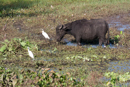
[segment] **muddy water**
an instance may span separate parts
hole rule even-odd
[[[108,71],[111,72],[116,72],[121,73],[130,72],[130,60],[125,60],[123,61],[113,61],[109,63]]]
[[[123,24],[120,22],[112,21],[109,25],[109,27],[114,27],[118,29],[120,31],[124,31],[126,29],[130,29],[130,25],[128,24]]]
[[[121,20],[124,18],[120,15],[117,16],[108,18],[109,27],[114,27],[118,29],[120,31],[124,31],[126,29],[130,29],[130,24],[126,23],[122,23]],[[124,17],[126,16],[125,14]],[[129,16],[129,15],[128,14],[128,16]],[[125,21],[124,20],[124,22],[125,22]]]

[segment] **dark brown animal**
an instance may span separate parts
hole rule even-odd
[[[65,34],[69,34],[74,36],[78,45],[81,45],[81,40],[93,40],[97,38],[99,39],[99,45],[101,46],[103,42],[106,46],[107,43],[109,43],[109,29],[108,24],[105,20],[99,19],[90,19],[92,20],[80,19],[82,20],[77,20],[70,23],[69,23],[62,25],[58,25],[56,28],[56,38],[59,43],[61,40],[65,35]],[[108,31],[108,39],[106,39],[106,34]]]

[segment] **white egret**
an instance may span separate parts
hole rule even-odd
[[[30,57],[34,60],[34,56],[32,52],[32,51],[29,50],[31,48],[27,47],[28,48],[28,53]]]
[[[51,4],[51,8],[54,9],[54,8]]]
[[[44,32],[43,28],[42,30],[42,34],[46,39],[50,39],[50,38],[46,32]]]

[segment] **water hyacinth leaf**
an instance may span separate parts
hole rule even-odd
[[[91,61],[94,61],[92,58]]]
[[[5,68],[1,67],[0,66],[0,70],[3,70]]]
[[[13,40],[15,41],[19,39],[15,38]]]
[[[105,59],[108,57],[104,56],[102,57]]]
[[[11,73],[12,71],[8,69],[6,71],[7,73]]]
[[[73,81],[73,78],[71,76],[70,80]]]
[[[38,47],[36,43],[35,46],[34,46],[37,51],[38,51]]]
[[[54,48],[53,52],[54,50],[54,52],[57,51],[57,48]]]
[[[70,57],[66,57],[66,59],[70,59]]]
[[[117,35],[117,39],[118,38],[121,36]]]
[[[129,72],[124,73],[126,74],[120,75],[119,76],[120,81],[124,81],[123,82],[130,80],[130,76]]]
[[[96,55],[92,55],[92,57],[97,58],[97,56]]]
[[[8,43],[9,42],[6,38],[4,41]]]
[[[88,48],[89,52],[92,48],[90,47]]]
[[[85,60],[89,61],[91,60],[87,57],[85,57],[84,56],[83,61],[87,61]]]
[[[53,81],[53,78],[49,78],[49,80],[52,84]]]
[[[75,57],[81,59],[83,58],[80,56]]]
[[[118,35],[117,35],[115,36],[115,40],[117,40],[121,37]]]
[[[22,40],[20,37],[19,39],[20,43]]]
[[[23,75],[21,74],[20,73],[19,78],[22,82],[23,78]]]
[[[121,36],[123,33],[121,30],[120,32]]]
[[[0,52],[4,52],[6,49],[6,45],[5,45],[0,48]]]
[[[29,40],[28,42],[27,40],[26,43],[29,47],[30,43]]]
[[[12,48],[12,47],[9,46],[8,49],[10,51],[14,50]]]
[[[64,20],[67,21],[67,19]]]
[[[20,43],[24,48],[26,46],[26,42],[22,42]]]

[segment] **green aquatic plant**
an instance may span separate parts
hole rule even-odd
[[[75,56],[67,57],[65,58],[68,60],[74,61],[77,60],[90,61],[94,61],[86,56],[81,56],[73,55]]]
[[[2,45],[1,49],[0,47],[0,52],[5,55],[9,54],[10,53],[14,53],[15,54],[20,51],[25,51],[23,50],[27,49],[27,47],[34,48],[32,49],[38,50],[38,48],[37,44],[33,44],[29,42],[31,41],[27,40],[27,38],[23,39],[19,38],[14,38],[10,40],[10,41],[6,39],[5,41],[1,43]]]
[[[123,33],[123,31],[120,31],[121,36]]]
[[[54,53],[59,50],[55,47],[51,52],[52,53]]]
[[[125,72],[127,73],[120,75],[122,74],[112,72],[109,72],[105,73],[105,76],[109,78],[111,78],[110,82],[107,82],[113,85],[111,86],[115,87],[116,86],[116,82],[124,82],[130,80],[130,73],[129,72]]]
[[[77,60],[90,61],[96,61],[100,59],[98,55],[95,55],[83,56],[74,55],[69,57],[68,56],[65,58],[72,61]],[[107,56],[103,56],[104,60],[106,57]]]
[[[114,87],[115,87],[117,81],[119,81],[119,77],[117,73],[112,72],[109,72],[105,73],[106,78],[107,77],[110,77],[111,78],[110,82],[107,83],[113,84],[111,85]]]
[[[120,36],[121,35],[116,35],[114,38],[115,43],[118,43]]]
[[[118,43],[120,38],[124,39],[125,35],[124,36],[123,30],[122,32],[121,30],[119,35],[115,35],[114,38],[114,43]]]
[[[72,60],[72,61],[77,59],[78,60],[83,59],[83,57],[81,56],[73,55],[75,56],[67,57],[65,58],[68,59]]]

